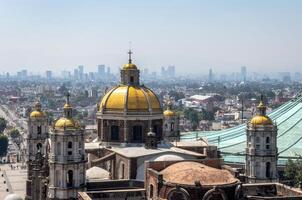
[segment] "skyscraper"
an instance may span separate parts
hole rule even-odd
[[[46,78],[48,79],[52,79],[52,71],[48,70],[46,72]]]
[[[213,82],[213,74],[212,69],[209,69],[208,80],[209,83]]]
[[[79,65],[78,68],[79,75],[79,79],[82,80],[84,79],[84,66],[83,65]]]
[[[246,66],[242,66],[241,69],[241,80],[244,82],[246,82],[247,71]]]
[[[98,76],[100,77],[104,77],[105,75],[105,65],[98,65]]]

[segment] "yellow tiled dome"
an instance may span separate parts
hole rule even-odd
[[[159,101],[156,95],[149,89],[143,86],[131,86],[121,85],[123,86],[118,86],[114,88],[107,92],[101,101],[99,109],[105,111],[117,111],[124,112],[122,111],[131,112],[161,112],[161,106]]]
[[[44,112],[35,110],[36,111],[31,112],[30,114],[30,118],[40,118],[45,116]]]
[[[131,69],[137,69],[136,65],[132,63],[128,63],[124,65],[123,68],[124,70]]]
[[[164,111],[164,116],[167,117],[172,117],[176,115],[177,114],[173,111],[169,109],[168,109]]]
[[[75,120],[71,119],[73,118],[67,118],[63,117],[59,119],[55,122],[55,129],[76,129],[80,127],[79,123]]]
[[[252,125],[272,125],[273,123],[271,119],[267,116],[264,116],[258,115],[254,117],[253,117],[250,122]]]

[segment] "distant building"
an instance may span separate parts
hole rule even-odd
[[[241,81],[246,82],[247,73],[247,69],[246,66],[242,66],[241,69]]]
[[[208,80],[209,83],[212,83],[213,81],[213,73],[212,69],[209,69]]]
[[[98,76],[99,79],[104,79],[106,74],[105,71],[105,65],[98,65],[98,74],[99,78]]]
[[[82,80],[84,79],[84,67],[85,66],[82,65],[78,66],[78,69],[79,79]]]
[[[48,79],[52,79],[52,71],[48,70],[47,72],[46,70],[46,78]]]

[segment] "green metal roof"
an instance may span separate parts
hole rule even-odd
[[[278,148],[279,156],[278,163],[282,165],[285,164],[288,158],[297,158],[302,155],[302,97],[299,97],[284,104],[267,115],[277,124],[278,128],[277,144]],[[223,155],[226,163],[227,162],[244,163],[245,159],[244,152],[246,145],[246,123],[241,125],[219,131],[204,131],[196,132],[182,133],[181,140],[194,140],[198,137],[208,138],[207,139],[210,144],[217,145]]]

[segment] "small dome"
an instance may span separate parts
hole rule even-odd
[[[258,115],[254,117],[250,120],[250,123],[253,125],[272,125],[273,123],[271,119],[267,116]]]
[[[137,69],[137,66],[134,64],[132,63],[128,63],[123,66],[123,70],[130,70]]]
[[[6,196],[4,200],[22,200],[22,198],[17,194],[10,194]]]
[[[45,116],[45,115],[42,111],[38,111],[36,110],[30,113],[30,118],[41,118]]]
[[[86,170],[86,179],[89,180],[106,180],[110,179],[110,172],[109,172],[106,170],[102,168],[94,166],[95,167],[89,168],[91,169]]]
[[[63,117],[59,119],[55,122],[55,129],[78,129],[80,127],[79,123],[75,120],[71,118],[67,118]]]
[[[168,154],[164,155],[162,155],[156,158],[154,161],[179,161],[184,160],[184,158],[178,155]]]
[[[163,176],[164,181],[170,183],[186,185],[195,185],[197,180],[202,186],[209,185],[207,186],[225,185],[236,184],[239,180],[233,177],[233,176],[229,171],[215,168],[196,162],[188,161],[181,161],[183,162],[178,162],[169,166],[160,172]]]
[[[173,111],[169,109],[168,109],[164,111],[164,116],[167,117],[172,117],[176,116],[176,113]]]
[[[142,86],[129,86],[123,85],[114,88],[107,92],[103,98],[100,104],[100,111],[105,111],[122,112],[126,111],[127,112],[138,112],[143,113],[158,112],[162,112],[160,103],[157,97],[153,92],[153,91],[146,87]]]

